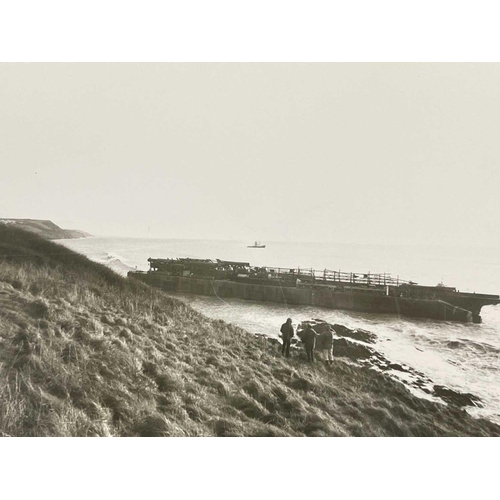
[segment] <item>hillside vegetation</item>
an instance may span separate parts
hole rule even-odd
[[[0,218],[0,225],[5,225],[14,226],[36,234],[47,239],[71,239],[91,236],[90,234],[83,231],[71,229],[63,229],[49,220],[25,219],[10,219]]]
[[[463,411],[414,397],[403,385],[369,369],[352,366],[338,359],[328,368],[319,363],[312,367],[296,357],[283,359],[272,344],[224,322],[206,318],[185,304],[143,284],[120,277],[107,268],[52,242],[12,227],[0,225],[0,433],[4,436],[389,436],[500,435],[500,427],[487,421],[474,419]]]

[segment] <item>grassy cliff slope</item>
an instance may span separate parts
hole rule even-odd
[[[70,229],[63,229],[58,226],[49,220],[25,219],[4,219],[0,218],[0,224],[3,224],[18,227],[27,231],[29,231],[47,239],[69,239],[87,237],[91,235],[83,231]]]
[[[415,398],[405,387],[374,371],[351,366],[339,359],[328,369],[322,365],[310,366],[298,359],[284,360],[276,351],[276,347],[234,326],[204,317],[185,304],[138,282],[130,281],[70,250],[13,227],[0,225],[0,433],[5,436],[356,436],[500,435],[500,427],[487,421],[474,419],[461,410]]]

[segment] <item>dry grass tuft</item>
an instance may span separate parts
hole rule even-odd
[[[162,373],[156,376],[156,382],[160,391],[165,393],[176,392],[182,392],[184,385],[183,380],[178,376],[174,374],[170,373]]]
[[[184,432],[177,426],[168,421],[166,418],[161,415],[148,415],[140,420],[134,427],[134,430],[138,436],[145,437],[158,437],[179,436],[183,436]]]
[[[214,422],[213,426],[215,435],[222,437],[240,437],[245,435],[243,425],[239,422],[231,421],[227,419],[221,418]]]
[[[49,314],[49,306],[48,301],[43,299],[39,299],[30,303],[28,307],[28,311],[31,316],[36,319],[47,318]]]

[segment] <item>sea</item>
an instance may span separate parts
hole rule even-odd
[[[392,277],[409,280],[426,285],[444,284],[464,291],[500,294],[500,249],[496,248],[458,246],[349,244],[336,243],[266,242],[266,248],[247,248],[254,242],[240,241],[162,239],[111,237],[91,237],[79,239],[57,240],[62,244],[124,275],[130,270],[148,270],[148,258],[166,258],[183,257],[216,259],[247,262],[256,266],[325,269],[359,273],[390,273]],[[290,316],[295,327],[302,321],[314,318],[345,325],[350,328],[363,328],[376,334],[378,338],[376,349],[393,362],[406,364],[425,374],[435,383],[480,397],[484,406],[467,410],[475,416],[483,417],[500,424],[500,305],[482,307],[482,324],[469,324],[327,309],[317,307],[297,306],[174,293],[179,298],[210,318],[221,319],[239,326],[250,332],[278,337],[280,325]]]

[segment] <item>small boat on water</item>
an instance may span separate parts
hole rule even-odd
[[[246,247],[249,248],[264,248],[267,246],[262,244],[260,243],[262,242],[255,241],[254,245],[250,245]]]

